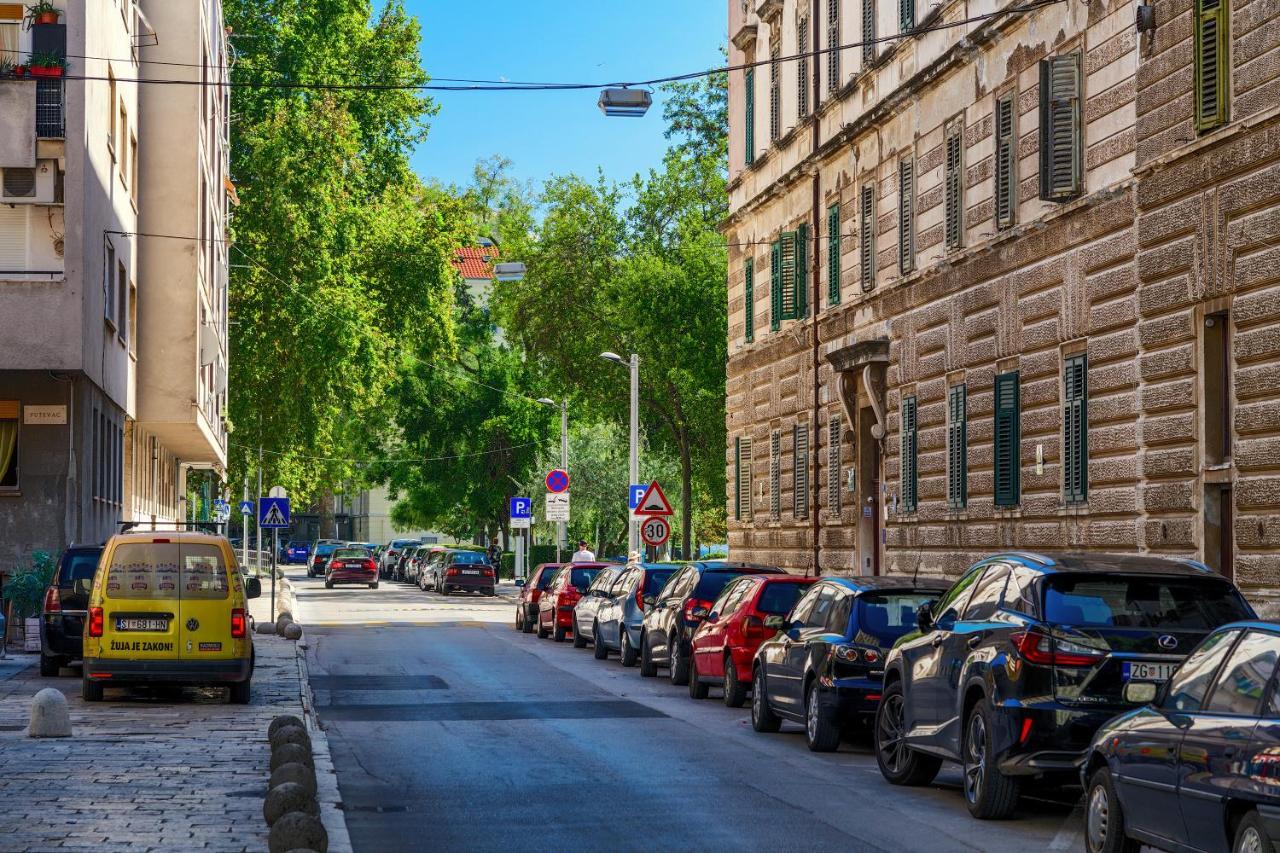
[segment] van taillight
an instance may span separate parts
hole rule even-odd
[[[49,613],[53,613],[60,612],[61,608],[59,589],[55,586],[50,586],[47,590],[44,600],[43,607],[44,612]]]
[[[635,594],[635,600],[637,609],[643,612],[644,608],[643,583],[637,587]]]
[[[231,636],[234,638],[246,638],[246,618],[244,609],[240,608],[233,608],[231,616]]]
[[[88,633],[90,637],[102,637],[104,629],[104,615],[102,607],[92,607],[89,611],[89,616]]]

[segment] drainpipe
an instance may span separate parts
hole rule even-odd
[[[812,182],[812,225],[813,245],[811,269],[812,287],[812,358],[813,380],[812,405],[812,430],[810,444],[810,485],[806,500],[810,507],[813,533],[813,564],[815,577],[821,575],[820,554],[821,521],[817,498],[819,478],[818,448],[821,444],[819,429],[820,400],[819,383],[820,353],[819,336],[820,288],[820,241],[819,233],[821,195],[820,178],[816,156],[820,146],[820,121],[817,114],[820,105],[821,81],[819,55],[815,51],[811,56],[810,72],[813,94],[811,100],[813,111],[809,119],[812,125],[810,157],[814,159]],[[811,0],[810,22],[811,48],[818,44],[820,29],[818,25],[821,0]]]

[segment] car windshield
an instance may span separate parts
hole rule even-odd
[[[916,611],[924,604],[934,599],[936,595],[909,592],[897,593],[865,593],[858,598],[857,611],[857,623],[860,634],[866,635],[878,645],[887,646],[916,629]]]
[[[1058,575],[1048,579],[1045,592],[1045,618],[1048,622],[1074,626],[1126,627],[1133,628],[1175,628],[1209,630],[1227,622],[1251,618],[1253,613],[1234,587],[1224,580],[1140,576],[1084,576]]]
[[[288,548],[304,548],[308,547],[308,543],[303,541],[292,541],[288,543]]]
[[[87,550],[68,551],[64,556],[61,570],[59,576],[59,584],[65,586],[71,586],[75,580],[93,580],[101,553],[99,549]]]
[[[396,540],[391,543],[391,549],[399,549],[408,546],[418,544],[417,540]]]
[[[548,588],[557,571],[558,566],[548,566],[543,569],[538,578],[536,589],[544,590]]]
[[[451,555],[450,560],[453,564],[464,565],[473,565],[488,564],[488,559],[484,554],[475,552],[463,551]]]
[[[317,546],[315,553],[318,556],[327,556],[333,553],[338,547],[336,544],[321,544]]]
[[[676,566],[668,569],[651,569],[646,571],[643,596],[656,596],[669,579],[678,569]]]
[[[571,581],[572,585],[580,590],[585,590],[599,573],[603,570],[603,566],[594,568],[573,568],[571,574]]]
[[[758,600],[757,609],[763,613],[773,615],[784,615],[790,612],[799,598],[808,588],[808,584],[790,582],[767,583]]]
[[[333,555],[333,560],[348,559],[366,559],[371,557],[370,553],[367,549],[359,548],[342,548],[336,550]]]

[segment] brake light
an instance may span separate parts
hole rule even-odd
[[[1023,745],[1026,744],[1031,733],[1033,722],[1032,718],[1028,717],[1023,720],[1019,739],[1019,743]]]
[[[240,608],[233,608],[231,615],[231,637],[241,639],[246,637],[246,618],[244,609]]]
[[[363,563],[364,568],[371,571],[376,571],[377,566],[373,559],[365,559]]]
[[[102,607],[92,607],[89,612],[89,616],[88,633],[90,637],[102,637],[104,629],[104,615]]]
[[[684,609],[684,616],[687,621],[694,622],[698,622],[705,618],[709,613],[714,602],[690,598],[685,604]]]
[[[767,632],[763,621],[759,616],[753,615],[749,615],[744,619],[742,632],[745,639],[763,639],[767,638]]]
[[[483,571],[485,577],[494,577],[494,569],[486,567]]]
[[[1059,639],[1052,638],[1038,628],[1032,628],[1025,631],[1015,633],[1011,638],[1020,655],[1029,663],[1073,667],[1088,667],[1094,665],[1107,655],[1104,651]]]
[[[61,611],[60,595],[57,586],[50,586],[46,592],[43,605],[43,610],[47,613],[55,613]]]
[[[644,610],[644,605],[643,584],[637,587],[635,594],[635,600],[637,609],[643,612]]]
[[[445,575],[449,577],[457,576],[460,574],[460,570],[456,568],[450,568],[446,570]]]
[[[170,544],[171,540],[167,538],[157,538],[152,540],[152,544]]]

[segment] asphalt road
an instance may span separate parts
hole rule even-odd
[[[440,595],[385,581],[378,590],[352,587],[331,590],[293,570],[299,614],[307,629],[309,665],[318,714],[328,732],[351,836],[356,851],[549,849],[630,851],[655,849],[985,851],[1083,850],[1076,791],[1050,791],[1025,799],[1019,817],[1005,822],[975,822],[964,808],[957,770],[947,767],[934,786],[920,789],[891,788],[880,776],[867,744],[845,743],[835,755],[809,753],[799,727],[786,724],[779,735],[753,733],[747,710],[727,709],[717,697],[698,703],[664,677],[641,680],[636,669],[594,660],[590,652],[511,630],[514,607],[509,599]]]

